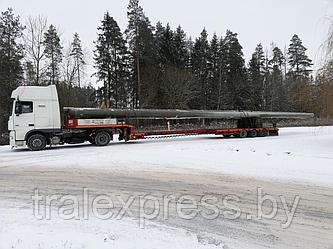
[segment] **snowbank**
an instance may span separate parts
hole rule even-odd
[[[143,249],[182,249],[186,248],[207,249],[225,248],[224,240],[228,242],[228,248],[246,248],[229,239],[223,240],[218,240],[203,234],[193,234],[183,229],[173,228],[161,225],[152,224],[141,230],[135,221],[131,219],[98,221],[91,219],[87,221],[42,220],[42,221],[34,219],[31,212],[22,210],[16,211],[0,210],[0,248],[3,249],[48,249],[52,248],[57,249],[84,249],[89,248],[104,249],[108,248],[125,249],[132,249],[136,247]]]

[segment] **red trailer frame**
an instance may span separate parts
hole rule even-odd
[[[130,140],[135,140],[146,139],[150,137],[157,136],[183,135],[222,135],[229,138],[230,136],[242,138],[249,137],[254,137],[277,136],[279,129],[277,128],[227,128],[223,129],[203,129],[181,130],[166,130],[162,131],[142,132],[132,133],[133,129],[131,132]]]
[[[113,134],[118,133],[122,134],[122,140],[128,141],[129,140],[137,140],[167,136],[176,136],[203,135],[218,135],[229,138],[230,137],[237,137],[239,138],[254,137],[277,136],[279,129],[275,127],[271,128],[232,128],[210,129],[167,130],[155,131],[147,131],[137,132],[134,126],[127,124],[100,124],[96,123],[89,125],[83,125],[79,123],[79,119],[71,119],[70,117],[66,117],[64,125],[64,128],[69,129],[77,129],[93,131],[107,130]]]

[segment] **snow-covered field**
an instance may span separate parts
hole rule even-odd
[[[29,170],[29,166],[50,169],[76,168],[81,169],[98,169],[127,172],[148,171],[181,173],[192,172],[217,172],[221,174],[226,174],[248,176],[260,179],[273,179],[274,181],[302,183],[329,187],[333,187],[333,127],[307,127],[305,128],[287,128],[281,129],[279,137],[271,137],[250,139],[225,139],[214,136],[204,136],[173,138],[157,140],[147,140],[124,143],[115,142],[106,147],[97,147],[87,144],[72,146],[60,146],[38,152],[31,152],[26,149],[12,150],[7,146],[0,146],[0,169],[8,170],[18,168]],[[136,221],[129,218],[104,221],[89,219],[89,221],[77,220],[66,221],[57,219],[39,221],[33,216],[31,209],[21,207],[17,204],[12,208],[6,207],[0,196],[0,249],[14,248],[21,249],[43,249],[58,248],[62,249],[105,248],[125,249],[130,248],[150,249],[155,248],[162,249],[177,248],[181,249],[194,248],[227,248],[234,249],[252,247],[230,238],[216,239],[205,233],[195,233],[183,228],[176,228],[148,222],[145,229],[140,229]],[[4,195],[11,191],[9,186]],[[27,189],[27,195],[32,193]],[[263,248],[258,246],[252,248]]]
[[[165,170],[180,171],[184,169],[191,170],[200,170],[255,177],[272,178],[280,180],[312,182],[316,184],[333,186],[333,127],[305,127],[303,128],[282,128],[278,137],[272,137],[249,139],[223,139],[217,136],[201,136],[137,141],[126,143],[119,143],[115,142],[106,147],[96,147],[89,144],[70,146],[61,146],[39,152],[31,152],[26,149],[11,151],[8,146],[0,146],[0,167],[23,166],[28,166],[84,168],[123,170]]]

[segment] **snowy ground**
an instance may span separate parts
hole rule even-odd
[[[11,151],[8,146],[0,146],[0,249],[15,248],[28,249],[61,248],[59,249],[108,248],[124,249],[137,247],[141,249],[198,248],[208,249],[213,248],[235,249],[244,248],[308,248],[314,248],[311,242],[318,245],[319,241],[327,244],[332,227],[332,201],[331,188],[333,184],[333,127],[288,128],[281,129],[279,137],[273,137],[249,139],[225,139],[214,136],[187,137],[158,140],[148,140],[125,143],[115,143],[105,147],[97,147],[87,144],[75,146],[61,146],[39,152],[31,152],[25,149]],[[121,178],[112,190],[135,191],[174,191],[193,193],[212,191],[222,194],[224,189],[234,189],[235,193],[246,194],[244,205],[255,213],[253,190],[260,184],[277,196],[286,193],[289,200],[299,193],[308,201],[304,203],[291,231],[281,231],[271,222],[241,220],[236,222],[214,221],[200,220],[188,224],[176,220],[175,225],[148,222],[145,229],[140,229],[135,219],[110,220],[102,222],[92,219],[88,221],[76,220],[67,221],[56,219],[40,221],[33,217],[29,199],[35,185],[50,186],[50,190],[70,191],[77,190],[85,182],[96,188],[107,189],[108,183],[117,180],[112,178],[113,171],[138,175],[133,178]],[[200,175],[214,175],[206,181],[213,186],[204,185],[202,178],[189,181],[186,185],[181,184],[190,172]],[[175,175],[148,190],[143,189],[156,184],[157,172],[167,172]],[[101,170],[101,173],[86,178],[80,170]],[[219,175],[232,175],[230,179],[214,178],[215,173]],[[178,172],[181,178],[167,184]],[[237,177],[251,177],[240,182]],[[107,176],[103,176],[109,169],[111,173]],[[258,183],[255,179],[267,180]],[[208,231],[213,231],[216,236],[212,236]],[[279,185],[277,182],[288,183]],[[316,242],[312,237],[319,238]],[[58,170],[55,175],[51,173]]]
[[[333,186],[333,127],[307,127],[303,128],[285,128],[280,130],[280,136],[250,139],[223,139],[217,136],[203,136],[137,141],[126,143],[115,143],[105,147],[94,147],[89,144],[72,146],[61,146],[39,152],[31,152],[26,149],[22,150],[11,151],[8,146],[0,146],[0,167],[23,166],[62,167],[124,170],[167,170],[180,171],[184,169],[200,170],[255,177],[272,178],[280,180],[306,181],[314,183]]]
[[[200,249],[210,249],[223,248],[224,245],[222,241],[214,240],[204,234],[198,235],[183,229],[178,229],[160,225],[152,224],[145,227],[145,229],[140,229],[135,221],[129,219],[119,220],[110,220],[102,222],[100,220],[78,221],[67,221],[55,219],[51,221],[43,220],[41,221],[34,219],[29,211],[11,211],[0,209],[0,248],[3,249],[54,249],[108,249],[112,248],[117,249],[130,249],[134,248],[147,249],[178,249],[191,249],[195,248]],[[235,248],[247,248],[234,243]]]

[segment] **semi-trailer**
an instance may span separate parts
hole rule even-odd
[[[131,109],[108,109],[86,108],[76,108],[66,107],[60,110],[58,96],[56,86],[52,85],[47,87],[37,86],[21,86],[12,92],[11,98],[13,102],[13,110],[8,122],[8,129],[10,133],[10,144],[11,148],[15,148],[27,146],[31,150],[36,151],[44,149],[48,145],[74,144],[88,141],[93,144],[99,146],[107,146],[113,138],[115,134],[119,134],[118,139],[122,141],[145,139],[154,136],[187,135],[198,135],[209,134],[220,135],[226,137],[232,136],[241,138],[262,136],[260,137],[278,135],[278,127],[264,127],[262,120],[273,119],[306,119],[315,116],[310,113],[272,112],[227,111],[185,110]],[[237,127],[231,128],[205,129],[192,129],[153,131],[137,132],[134,126],[128,121],[137,119],[145,120],[150,119],[176,120],[185,119],[227,119],[237,121]]]

